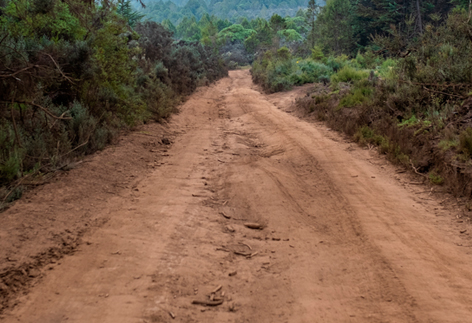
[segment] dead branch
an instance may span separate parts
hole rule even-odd
[[[211,293],[213,293],[213,294],[219,291],[222,287],[222,285],[218,285]]]
[[[420,173],[417,169],[417,167],[416,169],[411,161],[410,162],[410,163],[412,167],[416,174],[420,175],[426,178],[427,178],[427,175]]]
[[[10,195],[28,178],[34,175],[39,172],[39,169],[38,169],[32,173],[29,174],[22,177],[18,182],[8,193],[4,198],[2,202],[4,205]]]
[[[399,82],[404,83],[417,85],[422,86],[426,86],[445,87],[470,87],[470,84],[464,83],[422,83],[410,81],[401,80],[400,78]]]
[[[223,304],[223,300],[217,300],[213,301],[207,300],[195,300],[191,302],[193,303],[192,304],[198,305],[211,306],[217,306]]]
[[[240,242],[240,244],[245,246],[249,248],[251,251],[252,249],[252,247],[247,244]]]
[[[423,85],[423,89],[429,92],[431,92],[445,95],[457,97],[461,99],[465,99],[467,97],[465,96],[459,96],[461,95],[452,94],[440,91],[429,89],[424,86]]]
[[[23,103],[32,105],[36,107],[41,109],[43,111],[50,116],[55,119],[66,120],[72,120],[72,117],[61,117],[56,116],[51,112],[47,109],[39,105],[32,102],[28,103],[27,102],[23,102]]]
[[[0,46],[2,44],[5,39],[9,36],[8,32],[0,41]]]
[[[61,158],[71,153],[81,147],[89,143],[88,139],[87,141],[86,141],[83,143],[77,146],[73,149],[66,153],[60,156]]]
[[[62,120],[72,120],[72,117],[63,117],[63,115],[59,116],[59,117],[55,115],[46,108],[45,108],[40,105],[33,102],[19,101],[13,101],[14,103],[31,105],[40,109],[46,113],[46,114],[55,119]],[[0,101],[5,103],[9,103],[11,102],[4,101]]]
[[[12,98],[10,113],[11,111],[11,116],[14,129],[16,142],[21,149],[22,145],[20,139],[16,122],[14,115],[14,108],[13,110],[14,105],[14,101]]]
[[[30,69],[34,68],[38,68],[40,66],[36,65],[32,65],[17,71],[11,74],[1,75],[0,74],[0,78],[8,78],[12,77],[18,80],[21,80],[14,76]]]
[[[56,67],[64,78],[68,81],[73,84],[75,84],[71,79],[64,74],[60,68],[60,67],[50,54],[45,53],[45,55],[46,55],[52,60]]]

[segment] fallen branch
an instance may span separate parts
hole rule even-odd
[[[217,306],[223,304],[224,300],[220,299],[222,300],[216,300],[212,301],[208,300],[194,300],[193,299],[192,304],[198,305],[211,306]]]
[[[222,289],[222,285],[218,285],[211,293],[213,293],[213,294],[217,292]]]
[[[462,96],[448,93],[440,91],[429,89],[424,86],[423,85],[423,89],[429,92],[431,92],[445,95],[457,97],[461,99],[465,99],[466,97],[467,96]]]
[[[60,156],[61,158],[71,153],[81,147],[87,144],[88,144],[89,141],[87,139],[87,141],[77,146],[73,149],[66,153]]]
[[[244,227],[245,226],[248,228],[253,229],[257,229],[261,230],[263,229],[263,225],[258,223],[244,223]]]
[[[220,216],[221,215],[227,219],[231,219],[231,216],[230,216],[226,214],[224,213],[226,212],[220,212]]]
[[[428,176],[419,172],[418,173],[417,167],[416,169],[411,161],[410,160],[410,164],[415,172],[417,174],[426,178],[428,177]]]
[[[247,244],[243,243],[240,243],[240,244],[245,246],[249,248],[251,251],[252,249],[252,247]]]

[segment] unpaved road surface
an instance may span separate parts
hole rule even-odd
[[[32,197],[29,202],[21,201],[2,215],[7,223],[39,208],[49,210],[44,217],[51,229],[85,219],[93,229],[85,230],[77,240],[61,238],[57,242],[70,247],[72,256],[45,258],[32,269],[23,270],[32,280],[27,293],[4,310],[3,322],[94,322],[98,323],[145,322],[472,322],[472,260],[466,236],[467,223],[444,211],[427,188],[415,187],[415,191],[395,174],[395,169],[369,151],[354,147],[322,126],[303,121],[275,106],[293,101],[294,93],[264,96],[253,86],[248,71],[234,71],[229,77],[192,95],[172,121],[172,145],[165,149],[153,141],[154,130],[162,136],[162,129],[156,126],[141,133],[147,144],[140,142],[139,148],[157,156],[148,171],[135,175],[137,180],[128,185],[117,177],[135,167],[145,167],[137,161],[106,175],[107,168],[136,156],[140,152],[128,144],[109,148],[54,183],[40,189],[39,196],[49,196],[48,200]],[[208,301],[213,290],[214,301],[223,300],[221,306],[192,305],[193,300]],[[19,237],[16,229],[1,234],[2,239]],[[65,200],[68,190],[76,190],[84,194]],[[34,241],[34,228],[22,228],[30,233],[23,242]],[[248,222],[262,224],[262,231],[243,226]],[[91,173],[94,181],[76,180]],[[9,261],[18,261],[11,250]],[[35,218],[39,226],[43,221],[38,214]],[[30,244],[32,252],[41,246]]]

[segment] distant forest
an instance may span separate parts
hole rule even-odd
[[[182,0],[164,1],[160,0],[158,1],[145,1],[146,8],[141,8],[140,12],[145,15],[145,19],[158,22],[168,20],[174,24],[179,24],[184,17],[195,17],[198,21],[206,13],[216,16],[222,19],[228,19],[234,22],[244,17],[250,20],[258,17],[268,19],[275,13],[283,17],[288,16],[295,16],[300,9],[306,9],[308,4],[308,0],[257,0],[253,1],[243,0],[212,0],[208,1],[202,0]],[[317,0],[319,6],[324,5],[325,0]]]

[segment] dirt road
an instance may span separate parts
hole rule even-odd
[[[170,148],[158,152],[160,160],[153,169],[129,186],[119,187],[110,195],[102,182],[113,179],[96,177],[96,184],[77,182],[75,188],[93,192],[68,204],[79,219],[83,205],[87,205],[87,219],[109,219],[83,235],[74,254],[40,267],[40,276],[27,295],[20,298],[16,306],[5,311],[4,322],[273,322],[472,322],[472,259],[467,240],[460,237],[459,230],[467,229],[467,223],[452,224],[453,215],[440,210],[440,205],[422,187],[414,194],[385,161],[347,142],[320,125],[305,122],[278,108],[274,104],[287,106],[299,92],[264,96],[253,87],[248,71],[236,71],[216,84],[199,90],[181,108],[181,113],[173,118],[171,126],[175,131]],[[101,157],[103,162],[134,157],[131,146],[119,146],[105,150]],[[218,286],[213,301],[224,300],[223,304],[215,306],[192,304],[194,300],[205,301]],[[51,210],[63,204],[51,187],[47,190],[52,197],[47,203]],[[22,214],[22,201],[5,214],[10,220]],[[92,161],[76,168],[71,176],[83,175],[94,165]],[[243,226],[247,222],[263,224],[262,231]],[[153,136],[152,129],[142,135]]]

